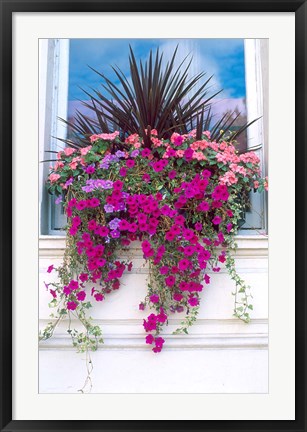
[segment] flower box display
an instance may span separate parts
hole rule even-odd
[[[50,323],[42,333],[43,340],[51,336],[55,325],[64,317],[73,316],[83,324],[84,332],[68,329],[74,345],[82,351],[95,350],[102,339],[100,327],[92,324],[88,314],[93,302],[103,303],[106,296],[114,290],[119,289],[124,271],[131,271],[132,263],[119,259],[119,252],[135,241],[140,241],[144,259],[149,262],[149,276],[147,292],[138,307],[149,312],[143,324],[145,334],[144,341],[156,353],[161,351],[165,342],[163,338],[163,328],[172,314],[185,311],[187,316],[175,333],[188,333],[188,328],[196,319],[202,295],[210,281],[208,271],[219,272],[223,263],[236,284],[234,315],[248,323],[250,317],[249,312],[252,307],[248,288],[236,272],[232,255],[239,221],[250,190],[261,192],[267,187],[267,180],[260,177],[259,157],[253,152],[238,154],[230,136],[219,140],[212,140],[209,131],[203,131],[200,139],[196,139],[196,129],[186,134],[173,133],[169,139],[158,138],[158,132],[149,128],[146,132],[152,146],[145,146],[143,138],[136,134],[131,134],[121,141],[119,132],[95,134],[90,137],[91,145],[79,149],[68,147],[58,153],[56,162],[49,175],[48,182],[49,191],[65,199],[64,206],[68,219],[66,248],[62,265],[56,269],[51,265],[47,271],[58,271],[58,281],[48,285],[52,298],[52,305],[57,308],[57,320]]]

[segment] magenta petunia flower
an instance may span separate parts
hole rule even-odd
[[[212,194],[212,198],[215,200],[218,200],[227,201],[229,197],[229,194],[228,189],[226,185],[217,185],[214,190]]]
[[[223,202],[221,201],[212,201],[211,205],[212,209],[222,208],[221,207],[223,206]]]
[[[96,301],[103,301],[104,297],[102,293],[97,293],[95,294],[94,295],[94,299],[95,297]]]
[[[75,207],[77,203],[77,202],[76,198],[72,198],[68,203],[68,206],[71,207]]]
[[[165,239],[169,241],[173,241],[176,236],[173,232],[169,231],[165,234]]]
[[[183,232],[183,237],[187,240],[191,240],[194,236],[194,232],[192,230],[186,229]]]
[[[228,233],[232,230],[233,224],[232,223],[228,223],[226,227]]]
[[[97,228],[97,224],[95,220],[93,219],[89,221],[88,224],[88,229],[91,231],[96,229]]]
[[[215,225],[219,225],[222,221],[222,218],[220,216],[216,216],[212,219],[212,223]]]
[[[48,273],[51,273],[54,269],[54,265],[50,265],[47,270]]]
[[[173,225],[170,227],[170,231],[175,234],[177,235],[181,233],[181,226],[177,225]]]
[[[146,147],[143,151],[142,149],[141,156],[144,158],[146,158],[150,156],[151,155],[151,151],[147,148]]]
[[[174,179],[176,177],[177,173],[175,170],[171,170],[168,175],[168,176],[170,179]]]
[[[119,230],[128,230],[130,226],[130,224],[127,220],[123,219],[120,220],[122,221],[120,221],[118,226]]]
[[[75,236],[77,234],[78,230],[79,229],[75,226],[73,226],[69,229],[69,233],[71,236]]]
[[[188,246],[184,247],[184,255],[188,256],[192,256],[195,252],[195,247],[191,245],[192,246]]]
[[[176,146],[180,146],[184,140],[184,138],[180,135],[176,135],[174,139],[173,140],[173,141]]]
[[[78,289],[79,286],[78,281],[74,280],[71,280],[68,285],[68,286],[71,290],[75,290]]]
[[[165,278],[165,282],[168,287],[170,287],[174,286],[175,282],[176,282],[176,278],[173,276],[171,275]]]
[[[175,222],[178,225],[183,225],[185,222],[185,217],[181,215],[178,215],[177,217],[176,215]]]
[[[179,293],[175,293],[173,296],[173,298],[174,300],[179,302],[183,299],[183,295]]]
[[[150,314],[147,318],[147,320],[143,320],[143,325],[146,332],[154,330],[156,330],[157,324],[157,316],[154,314]]]
[[[166,250],[165,246],[164,245],[160,245],[157,249],[157,255],[161,256],[161,257],[165,254]]]
[[[81,291],[79,292],[78,292],[76,296],[79,301],[84,301],[84,300],[86,296],[86,292],[85,291]]]
[[[95,198],[90,199],[89,203],[89,207],[94,208],[100,206],[100,201],[99,199],[94,197]]]
[[[88,275],[85,273],[81,273],[79,276],[80,280],[83,282],[87,281],[88,279]]]
[[[178,264],[178,266],[181,271],[185,271],[186,269],[190,267],[191,262],[189,260],[185,259],[181,259]]]
[[[71,290],[68,286],[64,286],[63,288],[63,292],[66,296],[70,295],[71,291]]]
[[[121,167],[119,171],[119,175],[123,177],[125,177],[127,174],[127,169],[125,167]]]
[[[165,341],[162,337],[158,337],[156,338],[155,339],[155,343],[156,347],[158,347],[162,348],[163,345]]]
[[[209,284],[210,282],[210,276],[206,274],[205,273],[204,280],[206,284]]]
[[[199,211],[203,211],[205,212],[209,211],[210,207],[209,203],[205,201],[204,201],[200,203],[197,208]]]
[[[157,321],[160,323],[165,323],[167,320],[167,315],[165,313],[163,308],[160,308],[160,312],[157,316]]]
[[[89,174],[93,174],[95,171],[95,167],[93,166],[88,166],[85,170],[86,173]]]
[[[87,202],[85,200],[81,200],[77,202],[76,205],[77,210],[81,211],[85,209],[86,207],[87,209]]]
[[[77,307],[77,303],[73,301],[69,301],[68,303],[67,301],[67,309],[70,310],[75,310]]]
[[[148,344],[152,344],[154,341],[154,336],[152,334],[148,334],[145,339],[147,345]]]
[[[131,159],[128,159],[126,162],[126,166],[129,168],[133,168],[135,165],[135,160]]]
[[[55,290],[49,289],[49,291],[53,297],[53,298],[57,298],[57,294]]]
[[[167,266],[162,266],[159,270],[160,274],[163,275],[167,274],[169,271],[169,267]]]
[[[96,263],[98,267],[102,267],[106,264],[106,260],[104,258],[100,258],[96,260]]]
[[[198,299],[195,297],[190,297],[188,300],[189,305],[193,307],[198,305],[199,303]]]
[[[150,175],[146,173],[145,173],[142,178],[144,182],[145,181],[146,183],[150,182]]]
[[[149,298],[152,303],[158,303],[160,299],[159,296],[160,295],[154,294],[149,297]]]
[[[106,237],[108,235],[109,231],[109,229],[105,226],[101,226],[99,229],[99,235],[102,237]]]
[[[123,182],[119,180],[116,180],[113,184],[113,189],[116,190],[121,191],[123,187]]]
[[[180,290],[183,291],[187,291],[189,287],[188,283],[184,281],[181,281],[179,285]]]
[[[199,258],[200,257],[207,261],[208,260],[210,259],[211,255],[210,251],[209,251],[205,249],[206,250],[204,250],[199,254]]]
[[[138,227],[136,223],[134,223],[134,222],[130,224],[128,228],[128,231],[133,233],[137,231]]]
[[[144,241],[143,241],[141,245],[142,247],[143,252],[145,251],[149,251],[151,248],[152,247],[150,242],[146,240]]]
[[[202,176],[205,178],[209,178],[211,175],[212,173],[208,170],[206,169],[202,171]]]
[[[137,214],[137,219],[139,223],[146,223],[147,221],[147,217],[144,213],[141,213]]]
[[[188,161],[192,160],[192,159],[194,152],[191,148],[189,148],[185,150],[184,155],[185,160]]]

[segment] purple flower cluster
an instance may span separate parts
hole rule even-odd
[[[88,193],[93,191],[96,189],[111,189],[113,186],[113,182],[109,180],[93,179],[91,179],[86,181],[86,186],[84,186],[83,185],[82,190]]]
[[[101,162],[99,166],[99,168],[106,169],[108,169],[110,164],[111,163],[115,163],[119,161],[122,156],[123,158],[122,154],[125,155],[125,153],[121,151],[117,151],[116,154],[109,154],[104,157]]]

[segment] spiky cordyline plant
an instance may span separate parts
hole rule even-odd
[[[131,47],[129,59],[131,83],[118,66],[112,67],[120,83],[118,86],[103,74],[91,68],[96,73],[102,77],[103,81],[102,86],[107,95],[96,89],[92,89],[92,93],[82,90],[91,99],[81,103],[92,112],[92,116],[77,112],[73,121],[62,120],[68,125],[72,137],[63,141],[73,147],[83,147],[89,145],[89,136],[98,133],[109,133],[119,129],[122,137],[136,133],[143,137],[144,147],[151,147],[150,132],[151,128],[157,130],[160,138],[169,138],[173,132],[186,133],[192,129],[196,129],[199,139],[203,130],[211,129],[211,139],[222,138],[221,130],[229,136],[229,132],[238,115],[233,117],[233,113],[227,113],[214,123],[211,111],[211,100],[223,90],[210,94],[210,83],[212,76],[204,79],[206,74],[202,72],[189,79],[189,71],[192,60],[187,61],[187,56],[176,68],[175,63],[178,47],[177,46],[169,62],[164,66],[163,61],[163,54],[157,49],[155,56],[150,52],[148,61],[137,63],[135,56]],[[244,125],[232,135],[232,140],[243,132],[248,125]]]

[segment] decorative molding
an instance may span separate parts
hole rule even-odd
[[[252,319],[248,324],[236,318],[230,319],[212,319],[198,318],[196,323],[192,328],[196,328],[202,326],[220,326],[220,325],[230,327],[235,325],[236,327],[240,326],[245,329],[248,328],[254,328],[260,325],[264,326],[268,326],[268,319],[262,318]],[[128,319],[94,319],[93,323],[97,325],[108,326],[106,325],[129,326],[139,326],[141,319],[130,318]],[[180,324],[183,318],[171,318],[168,324],[176,326]],[[40,324],[44,325],[53,320],[49,319],[40,319]],[[71,321],[72,325],[80,321],[73,319]],[[64,319],[63,322],[67,322],[69,321]]]
[[[181,319],[169,319],[169,325],[161,335],[167,339],[167,348],[172,349],[182,348],[193,349],[268,349],[268,319],[254,319],[248,325],[236,319],[199,319],[197,323],[191,329],[189,335],[173,335],[172,332],[180,325]],[[135,349],[146,350],[146,344],[144,344],[145,332],[144,334],[140,328],[141,319],[118,319],[114,320],[110,319],[100,320],[96,319],[93,324],[102,325],[104,342],[101,346],[102,349]],[[66,322],[64,321],[52,338],[46,341],[41,341],[39,345],[40,350],[76,349],[72,345],[70,336],[66,333],[65,326]],[[44,327],[49,320],[40,320],[41,327]],[[77,321],[73,321],[70,326],[73,328],[78,327]]]
[[[238,247],[235,256],[238,258],[250,259],[261,258],[268,258],[268,236],[263,235],[255,236],[237,236],[236,241]],[[62,258],[65,248],[65,236],[41,236],[39,240],[39,255],[41,258],[45,257]],[[132,258],[143,258],[140,247],[134,245],[127,251],[123,251],[123,256],[128,256]]]
[[[262,349],[268,349],[268,336],[265,334],[237,334],[209,334],[187,335],[173,335],[171,334],[161,335],[166,337],[167,343],[164,349],[177,349],[181,348],[188,349]],[[123,335],[115,334],[104,335],[104,342],[98,349],[117,350],[125,349],[149,350],[144,341],[145,335],[127,334]],[[76,350],[72,346],[71,339],[68,334],[55,334],[51,340],[40,342],[39,350],[65,350],[69,349]]]

